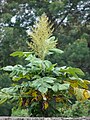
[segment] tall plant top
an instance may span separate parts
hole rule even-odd
[[[53,35],[52,37],[52,33],[53,31],[52,26],[48,20],[47,16],[44,14],[40,17],[39,22],[36,23],[35,28],[32,28],[32,33],[29,34],[32,40],[33,41],[28,44],[33,51],[34,51],[37,56],[38,54],[38,57],[42,59],[43,60],[44,60],[46,55],[50,54],[50,49],[51,51],[56,49],[53,49],[56,47],[57,41]]]

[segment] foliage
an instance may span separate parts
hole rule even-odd
[[[70,106],[59,107],[59,109],[58,109],[60,113],[59,113],[55,115],[52,116],[56,116],[60,117],[58,116],[63,117],[79,117],[90,116],[90,100],[87,100],[82,102],[77,101],[73,104],[69,105]],[[22,109],[18,108],[18,109],[13,108],[12,112],[12,116],[29,116],[29,111],[26,109]],[[52,111],[49,111],[49,115],[50,113]]]
[[[0,39],[1,37],[0,52],[0,59],[1,57],[0,63],[0,67],[5,66],[8,64],[12,64],[13,66],[14,62],[13,62],[15,59],[16,63],[18,61],[19,63],[19,59],[17,58],[13,59],[13,58],[10,57],[10,54],[17,49],[18,50],[20,51],[21,49],[22,51],[27,49],[22,46],[25,46],[26,45],[26,41],[24,39],[25,36],[20,36],[19,32],[21,32],[23,34],[25,34],[25,32],[22,32],[20,29],[19,31],[16,27],[15,29],[10,27],[6,27],[8,28],[2,28],[1,34]],[[14,41],[13,39],[14,37]],[[21,45],[22,47],[20,47]]]
[[[90,65],[88,61],[90,58],[90,49],[89,49],[87,40],[84,38],[82,38],[77,40],[71,44],[67,45],[67,46],[64,51],[64,52],[61,56],[57,55],[53,56],[55,57],[51,56],[53,57],[52,62],[56,61],[59,65],[63,64],[61,65],[66,65],[67,63],[67,66],[78,67],[82,69],[84,71],[86,71],[85,75],[86,73],[86,76],[84,77],[90,79],[89,75],[89,71]]]
[[[12,83],[11,79],[9,77],[8,73],[4,73],[0,71],[0,89],[4,87],[10,87]],[[3,81],[3,82],[2,83],[2,81]],[[7,83],[7,81],[8,81],[8,82]]]
[[[77,117],[90,116],[90,100],[82,102],[77,101],[74,103],[76,104],[74,104],[70,107],[63,110],[62,115],[62,116],[67,117]]]
[[[13,108],[12,111],[12,115],[11,116],[26,117],[30,116],[28,114],[28,110],[27,109],[23,109],[17,108],[19,109]]]
[[[20,115],[28,116],[26,111],[24,115],[23,113],[22,115],[23,111],[28,110],[29,116],[55,116],[60,114],[59,110],[60,106],[65,106],[70,104],[71,103],[70,99],[74,96],[76,96],[77,100],[82,101],[87,100],[90,96],[90,91],[88,90],[88,86],[90,83],[90,81],[86,80],[83,80],[79,77],[84,75],[83,71],[81,69],[77,68],[62,66],[64,67],[58,67],[57,64],[53,64],[48,60],[45,59],[45,56],[48,55],[49,51],[56,52],[59,54],[63,52],[55,47],[56,42],[55,39],[56,38],[52,39],[52,34],[51,26],[47,22],[47,17],[43,14],[40,19],[38,24],[36,24],[36,29],[33,30],[31,35],[32,39],[32,44],[29,44],[32,49],[32,52],[22,52],[18,51],[11,54],[11,56],[17,56],[22,57],[24,58],[26,62],[25,63],[27,64],[23,65],[17,64],[13,66],[8,66],[1,68],[4,70],[10,72],[10,78],[11,76],[13,82],[12,86],[8,88],[4,88],[0,90],[0,104],[1,104],[9,100],[12,103],[17,105],[16,108],[16,113],[14,110],[15,108],[13,108],[13,113],[12,115],[17,115],[20,111]],[[43,43],[44,47],[40,50],[39,47],[41,48],[42,44]],[[43,36],[45,37],[43,39],[42,34],[48,36],[47,37]],[[44,26],[43,29],[43,33],[40,31],[42,30],[42,26]],[[37,32],[39,36],[38,38],[37,36]],[[37,39],[40,37],[42,39]],[[48,44],[44,45],[46,42]],[[43,54],[38,54],[41,52]],[[44,21],[41,20],[45,19],[44,20]]]
[[[54,25],[53,25],[55,29],[54,32],[59,39],[57,47],[62,47],[63,49],[63,51],[70,42],[71,44],[78,39],[81,39],[81,35],[86,34],[87,37],[86,38],[89,46],[90,41],[89,40],[90,34],[89,36],[90,31],[89,18],[89,11],[90,9],[88,5],[89,4],[89,0],[74,0],[70,1],[62,0],[64,1],[56,0],[57,1],[51,0],[37,0],[26,0],[19,1],[21,0],[15,0],[11,1],[9,0],[5,0],[4,2],[1,0],[1,15],[2,19],[0,19],[1,24],[0,24],[2,36],[0,36],[3,40],[1,41],[0,52],[0,58],[2,58],[0,61],[0,65],[3,66],[7,65],[12,62],[13,64],[13,61],[9,56],[10,53],[14,51],[19,50],[27,51],[25,44],[25,41],[27,41],[26,30],[31,28],[31,27],[39,16],[44,12],[46,12],[47,15],[51,21]],[[86,78],[89,78],[89,72],[90,70],[80,67],[80,68],[85,71],[87,75]],[[67,62],[66,59],[63,59],[63,60],[66,66]],[[74,63],[75,67],[79,67],[76,63]],[[9,31],[9,34],[6,34],[6,31]],[[86,64],[90,65],[89,62]],[[62,66],[63,64],[61,63],[60,65]],[[60,61],[60,56],[59,59],[58,61]],[[15,61],[17,60],[14,57]],[[72,59],[69,60],[72,62]],[[72,66],[72,63],[69,65]],[[81,60],[81,64],[83,64],[82,62]],[[14,21],[11,20],[14,19]],[[8,39],[5,38],[9,37],[8,38]],[[30,37],[29,40],[30,42]],[[3,30],[3,34],[2,32]],[[14,37],[14,41],[13,39]]]
[[[0,73],[0,89],[5,88],[3,87],[7,87],[7,88],[11,86],[12,82],[10,78],[9,77],[8,73],[3,72],[5,73],[3,73],[1,70]],[[3,115],[10,116],[11,112],[12,105],[9,103],[5,103],[1,105],[0,106],[0,116],[5,116]]]
[[[1,105],[0,106],[0,116],[11,116],[11,112],[12,106],[10,103],[7,102]]]

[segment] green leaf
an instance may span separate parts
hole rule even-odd
[[[83,81],[85,80],[79,80],[77,81],[80,87],[81,86],[83,88],[88,89],[88,85]]]
[[[41,86],[45,88],[51,88],[53,87],[49,84],[44,82],[44,84],[43,82]]]
[[[60,69],[60,73],[61,72],[67,73],[73,76],[74,77],[79,78],[78,75],[84,75],[83,71],[81,69],[77,68],[68,67],[64,69]]]
[[[14,67],[12,66],[8,66],[1,68],[6,71],[12,71]]]
[[[16,56],[20,57],[25,56],[26,57],[32,53],[33,52],[27,52],[17,51],[12,53],[9,55],[15,57]]]
[[[47,55],[49,55],[53,54],[53,52],[48,52]]]
[[[7,98],[4,98],[0,100],[0,104],[2,104],[7,101]]]
[[[47,92],[48,90],[48,88],[42,87],[43,86],[39,87],[39,89],[38,90],[43,94]]]
[[[69,89],[70,84],[59,84],[59,90],[65,90]]]
[[[11,79],[14,81],[19,81],[22,77],[15,76]]]
[[[47,60],[44,60],[44,63],[47,69],[48,68],[53,64],[49,61]]]
[[[32,82],[32,86],[36,87],[37,89],[40,85],[41,86],[42,83],[41,83],[40,79],[37,79]]]
[[[32,62],[30,61],[35,61],[35,59],[39,59],[35,57],[35,56],[31,54],[27,56],[25,60],[29,61]]]
[[[34,52],[23,52],[24,56],[27,57]]]
[[[83,75],[85,75],[83,71],[81,69],[77,68],[73,68],[74,71],[79,75],[85,76]]]
[[[77,68],[68,67],[67,69],[67,73],[68,72],[74,76],[78,76],[76,74],[80,75],[84,75],[83,71],[81,69]]]
[[[57,92],[59,87],[59,85],[55,83],[53,87],[52,85],[52,90],[55,92]]]
[[[23,56],[23,52],[21,51],[17,51],[12,53],[9,55],[14,57],[17,56],[22,57]]]
[[[56,83],[52,86],[52,90],[55,92],[57,92],[59,90],[67,90],[69,88],[70,84],[62,84]]]
[[[8,87],[10,88],[5,88],[1,89],[1,92],[6,94],[3,94],[3,96],[7,94],[8,96],[9,97],[10,97],[9,94],[14,93],[14,90],[16,90],[12,87]]]
[[[43,77],[43,80],[48,83],[54,83],[54,80],[56,80],[56,78],[50,77]]]
[[[57,48],[50,49],[51,52],[59,53],[60,54],[65,53],[63,51]]]

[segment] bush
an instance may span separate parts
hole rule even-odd
[[[32,52],[27,52],[17,51],[11,54],[11,56],[17,56],[25,59],[26,63],[26,64],[22,66],[23,65],[18,64],[13,66],[8,66],[1,68],[4,70],[9,72],[13,82],[14,82],[11,87],[1,89],[0,94],[0,102],[1,104],[9,100],[12,104],[16,106],[17,107],[12,109],[12,115],[34,116],[34,117],[38,116],[39,117],[43,116],[47,117],[52,116],[59,116],[62,114],[60,110],[60,107],[64,109],[64,108],[69,106],[72,102],[71,99],[75,95],[78,101],[82,101],[88,99],[90,96],[90,91],[88,91],[88,84],[90,84],[90,81],[86,80],[82,80],[79,76],[83,76],[84,74],[82,70],[78,68],[66,67],[67,66],[59,67],[58,68],[57,64],[53,64],[48,60],[45,59],[47,55],[49,55],[55,53],[61,54],[63,51],[59,49],[56,48],[57,41],[53,35],[52,37],[52,31],[54,30],[51,30],[52,26],[48,22],[48,18],[44,15],[42,15],[39,21],[36,25],[35,28],[32,29],[32,33],[30,33],[31,39],[32,37],[32,42],[27,44],[32,48]],[[25,110],[25,114],[23,113]]]
[[[82,102],[76,101],[75,104],[74,104],[69,108],[63,111],[62,116],[67,117],[77,117],[90,116],[90,100],[86,100],[88,101],[84,101]]]

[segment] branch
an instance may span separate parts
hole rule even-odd
[[[62,23],[68,15],[73,7],[74,6],[73,4],[67,12],[66,12],[64,16],[59,23],[55,26],[54,30],[56,30]]]

